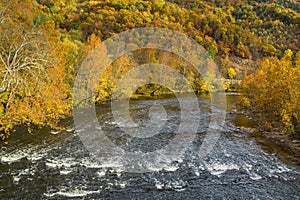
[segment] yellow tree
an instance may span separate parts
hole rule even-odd
[[[69,113],[70,107],[70,103],[67,97],[66,93],[68,86],[65,82],[65,72],[66,58],[62,54],[65,50],[62,44],[58,33],[53,22],[47,22],[39,27],[32,27],[32,19],[27,22],[21,21],[9,12],[17,12],[19,11],[7,6],[7,14],[3,19],[0,25],[0,136],[3,140],[8,136],[13,127],[20,125],[54,126],[58,120]],[[30,1],[25,6],[31,8]],[[31,16],[31,13],[23,13],[26,19],[26,14]],[[13,3],[8,6],[15,6]],[[27,10],[22,7],[22,11]]]
[[[244,98],[244,102],[246,102],[263,126],[268,129],[276,127],[280,127],[287,131],[293,132],[295,127],[299,124],[300,120],[300,65],[299,52],[293,60],[293,54],[291,50],[287,50],[281,59],[274,57],[263,61],[255,73],[249,76],[245,77],[243,84],[248,99]]]

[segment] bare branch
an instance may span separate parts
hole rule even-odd
[[[0,71],[2,68],[2,74],[0,74],[1,86],[0,90],[0,94],[4,92],[9,91],[10,92],[9,96],[14,95],[15,92],[19,90],[18,88],[21,87],[20,89],[24,91],[30,88],[36,88],[36,84],[37,86],[41,80],[47,78],[46,67],[49,62],[46,57],[47,49],[47,44],[43,42],[41,34],[38,32],[33,31],[29,32],[24,32],[21,28],[16,30],[12,30],[2,31],[2,35],[0,35],[1,48],[0,61]]]
[[[5,15],[8,8],[11,2],[11,0],[7,0],[9,1],[7,2],[5,7],[0,11],[0,24],[2,24],[3,23],[5,19]]]

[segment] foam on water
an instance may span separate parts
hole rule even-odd
[[[167,166],[163,168],[165,171],[175,171],[179,169],[179,167],[177,166]]]
[[[226,164],[214,163],[214,164],[206,166],[209,172],[213,175],[217,175],[217,176],[222,174],[228,170],[238,170],[241,168],[235,164]]]
[[[21,178],[20,176],[14,176],[13,178],[13,182],[16,184],[18,184],[18,183]]]
[[[18,161],[25,157],[25,155],[17,155],[19,154],[15,155],[3,156],[1,158],[1,162],[10,163]]]
[[[40,160],[46,156],[49,150],[50,152],[51,148],[52,147],[34,146],[29,145],[24,148],[15,150],[16,151],[8,152],[3,152],[2,156],[1,154],[0,156],[0,160],[1,162],[10,164],[14,162],[17,162],[24,158],[28,159],[30,161],[35,162]]]
[[[66,131],[67,132],[73,132],[74,131],[74,127],[69,127],[71,128],[67,128]]]
[[[179,168],[179,166],[175,164],[169,163],[158,163],[152,164],[154,163],[150,164],[150,162],[147,166],[147,171],[150,172],[156,172],[163,171],[174,172],[178,170]]]
[[[119,184],[121,188],[125,188],[126,186],[126,181],[125,183],[121,183]]]
[[[158,181],[155,183],[155,187],[159,190],[162,190],[164,186],[164,184]]]
[[[69,198],[76,197],[84,197],[90,194],[97,194],[101,192],[100,190],[94,191],[90,191],[78,189],[73,189],[75,190],[66,191],[64,190],[53,193],[44,193],[44,196],[49,197],[58,196],[71,197]]]
[[[28,175],[33,175],[35,171],[36,170],[30,169],[32,170],[28,169],[24,169],[19,171],[13,172],[12,176],[13,174],[13,182],[14,184],[18,184],[20,179],[23,177],[21,176]]]
[[[85,159],[79,164],[87,168],[95,168],[93,169],[103,168],[103,165],[100,163],[96,161],[93,161],[89,159]]]
[[[185,190],[184,187],[188,184],[185,181],[181,180],[171,180],[161,181],[156,179],[154,183],[157,190],[161,190],[166,189],[170,190],[181,191]]]
[[[62,175],[66,175],[72,172],[71,170],[61,170],[60,173]]]
[[[56,135],[62,132],[61,130],[55,131],[57,130],[53,130],[49,133]]]
[[[105,176],[106,172],[104,171],[100,171],[96,173],[98,176],[98,177],[102,177]]]
[[[253,180],[257,180],[262,179],[262,176],[259,175],[253,172],[250,172],[249,174],[251,179]]]
[[[65,167],[69,168],[78,164],[78,161],[75,161],[74,158],[63,158],[65,159],[50,160],[48,159],[46,163],[45,163],[47,167],[52,168],[60,168]]]

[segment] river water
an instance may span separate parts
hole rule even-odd
[[[198,153],[207,129],[211,110],[210,99],[206,97],[200,97],[198,101],[200,106],[200,121],[196,137],[189,149],[185,153],[181,160],[169,164],[161,168],[155,168],[151,171],[140,173],[128,172],[122,167],[122,163],[107,162],[103,163],[93,158],[85,147],[74,127],[72,119],[66,120],[62,123],[67,127],[65,131],[58,131],[47,129],[37,129],[29,133],[23,128],[19,128],[13,133],[8,145],[1,145],[0,186],[0,199],[300,199],[300,170],[283,163],[274,155],[264,152],[254,139],[249,138],[249,134],[256,130],[255,124],[244,116],[226,110],[226,120],[219,139],[209,155],[199,160]],[[165,134],[160,134],[152,140],[136,139],[128,140],[128,136],[120,135],[120,130],[111,113],[110,104],[102,105],[97,108],[98,120],[110,139],[123,148],[139,148],[145,151],[152,151],[156,148],[161,148],[172,139],[174,133],[178,127],[180,112],[180,107],[176,98],[136,100],[130,103],[131,117],[144,123],[149,119],[148,113],[151,106],[155,104],[163,106],[167,115],[167,123],[160,129]],[[237,97],[227,94],[227,102],[230,107]],[[150,112],[155,118],[155,112],[162,112],[158,109]]]

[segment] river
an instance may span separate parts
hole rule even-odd
[[[206,97],[199,97],[198,102],[200,106],[200,121],[195,139],[180,161],[172,163],[161,168],[155,168],[151,171],[142,173],[128,172],[122,167],[122,163],[103,163],[91,157],[74,127],[72,119],[62,121],[67,128],[63,131],[57,131],[46,128],[34,129],[30,134],[22,127],[17,129],[7,145],[1,144],[0,165],[0,199],[300,199],[300,170],[288,164],[284,164],[275,155],[266,152],[249,135],[257,130],[254,123],[241,114],[229,111],[237,97],[233,95],[227,95],[228,108],[226,112],[226,119],[222,132],[210,154],[202,159],[198,159],[198,152],[204,138],[211,110],[210,99]],[[126,136],[120,136],[119,131],[111,113],[110,104],[100,105],[97,109],[99,123],[107,133],[110,139],[123,148],[139,148],[145,151],[153,151],[153,148],[161,148],[173,138],[174,132],[178,127],[180,112],[179,104],[176,98],[155,99],[133,100],[130,105],[132,117],[143,122],[147,122],[149,108],[154,104],[163,106],[167,115],[167,122],[160,130],[165,134],[160,134],[152,140],[138,139],[127,140]],[[160,108],[150,112],[155,116],[155,112],[161,112]]]

